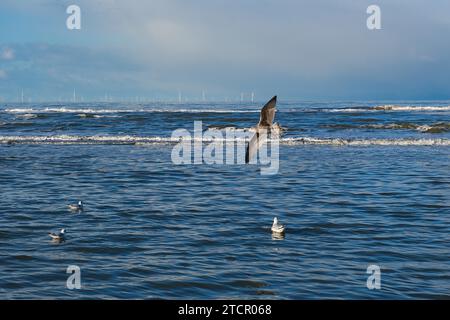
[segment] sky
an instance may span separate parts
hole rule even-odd
[[[25,99],[57,101],[72,98],[74,89],[78,99],[91,100],[108,99],[179,99],[201,99],[203,91],[208,100],[239,100],[242,92],[247,100],[253,91],[257,100],[265,100],[275,94],[286,100],[439,100],[450,99],[450,1],[446,0],[241,0],[69,0],[1,0],[0,5],[0,101],[14,101],[19,99],[23,90]],[[368,5],[377,4],[381,10],[381,30],[369,30],[366,25]],[[67,30],[67,7],[74,4],[81,8],[81,30]]]

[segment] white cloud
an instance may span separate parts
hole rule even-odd
[[[85,59],[78,59],[79,53],[71,60],[56,64],[55,57],[36,58],[37,52],[16,50],[17,54],[0,50],[0,59],[13,59],[29,63],[33,68],[51,65],[56,71],[50,73],[53,78],[63,77],[60,83],[71,80],[66,70],[73,66],[69,73],[98,82],[110,86],[104,79],[116,79],[125,83],[123,92],[140,86],[144,90],[188,91],[198,93],[204,89],[229,95],[242,90],[255,90],[257,94],[276,92],[298,97],[319,96],[362,96],[369,92],[378,97],[379,93],[407,94],[417,89],[431,87],[429,79],[439,79],[440,88],[449,88],[450,52],[449,41],[442,41],[450,31],[450,23],[445,14],[450,8],[448,0],[427,3],[423,0],[410,0],[407,5],[397,0],[377,0],[382,10],[382,31],[368,31],[366,25],[366,9],[372,0],[315,0],[242,0],[238,1],[216,0],[127,0],[78,0],[82,13],[83,28],[81,33],[68,32],[62,22],[61,26],[64,37],[50,36],[47,41],[61,45],[68,41],[73,47],[98,49],[98,53],[90,55]],[[64,7],[74,2],[69,0],[38,0],[24,4],[13,0],[2,0],[2,6],[27,10],[40,17],[59,15],[63,22],[66,15]],[[30,33],[40,39],[42,25],[29,25]],[[103,52],[112,53],[116,57],[104,56]],[[70,52],[63,51],[64,56],[72,56]],[[9,67],[15,78],[18,73]]]

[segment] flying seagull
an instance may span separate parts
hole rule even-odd
[[[282,129],[278,123],[272,124],[275,117],[276,108],[277,96],[274,96],[271,100],[267,102],[261,110],[259,123],[254,127],[249,130],[255,132],[255,133],[248,143],[246,150],[246,162],[248,164],[264,141],[268,134],[274,134],[281,135]]]

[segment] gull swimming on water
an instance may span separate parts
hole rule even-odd
[[[58,233],[49,233],[49,235],[52,239],[54,241],[58,241],[60,242],[65,240],[64,235],[65,237],[65,229],[60,229],[62,230]]]
[[[79,201],[78,204],[72,204],[68,205],[68,208],[72,211],[77,211],[75,212],[83,211],[83,205],[82,201]]]
[[[274,96],[271,100],[267,102],[261,110],[259,123],[254,127],[250,128],[249,132],[250,131],[255,133],[248,143],[246,150],[246,156],[245,160],[248,164],[264,141],[268,134],[275,135],[279,137],[282,133],[283,129],[278,123],[273,123],[275,116],[276,108],[277,96]]]
[[[282,225],[278,223],[278,221],[277,217],[275,217],[271,229],[272,232],[278,234],[283,234],[285,231],[285,227]]]

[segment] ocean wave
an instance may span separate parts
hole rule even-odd
[[[81,118],[117,118],[121,116],[117,115],[113,115],[107,114],[109,115],[103,114],[101,115],[93,113],[80,113],[76,115]]]
[[[372,108],[373,110],[390,111],[450,111],[450,106],[409,106],[389,105],[381,105]]]
[[[92,136],[57,135],[53,136],[0,136],[0,143],[5,144],[100,144],[105,144],[109,145],[120,144],[137,144],[141,145],[150,144],[172,144],[180,142],[180,138],[173,137],[153,136],[149,137],[125,135],[121,136]],[[390,145],[399,146],[450,146],[450,139],[409,139],[405,138],[393,139],[354,139],[332,138],[300,137],[292,137],[290,138],[283,138],[279,140],[282,145],[324,145],[347,146],[368,146],[375,145],[386,146]],[[243,141],[247,140],[243,137],[237,137],[230,139],[214,139],[205,137],[202,139],[191,139],[194,141],[202,141],[206,143],[214,141],[232,142]]]
[[[353,139],[331,138],[323,138],[301,137],[296,138],[282,138],[282,144],[293,145],[324,145],[347,146],[418,146],[450,146],[450,139],[408,139],[404,138],[394,139]]]
[[[391,111],[401,111],[405,112],[408,111],[417,112],[421,111],[430,112],[441,112],[450,111],[450,106],[411,106],[389,105],[379,105],[372,107],[361,107],[339,108],[328,108],[318,109],[324,112],[343,113],[357,113],[368,112]]]
[[[16,114],[16,118],[21,119],[31,119],[38,118],[38,115],[37,114],[29,113],[22,113],[17,115]]]
[[[44,108],[12,108],[4,109],[4,112],[20,114],[64,113],[87,114],[141,113],[260,113],[260,108],[242,108],[244,109],[232,108],[227,109],[221,108],[154,108],[150,107],[146,108],[93,108],[89,107],[85,108],[59,107],[48,107]],[[420,111],[437,112],[450,111],[450,106],[412,106],[390,105],[365,106],[334,108],[307,107],[300,103],[296,108],[279,106],[277,110],[284,113],[313,112],[350,113],[378,112],[383,111],[411,111],[416,112]]]
[[[425,133],[442,133],[450,131],[450,123],[446,122],[440,122],[427,125],[425,124],[418,124],[407,122],[401,122],[399,123],[375,124],[354,125],[352,124],[339,124],[323,125],[322,127],[326,128],[337,129],[371,129],[394,130],[400,130],[404,129],[411,130],[416,130]]]
[[[375,112],[376,110],[369,107],[360,107],[356,108],[323,108],[318,110],[324,112],[339,113],[351,113],[370,112]]]
[[[437,123],[439,124],[427,125],[422,125],[417,127],[416,130],[427,133],[441,133],[450,131],[450,123]]]
[[[5,112],[10,113],[24,113],[28,114],[43,113],[64,113],[87,114],[97,114],[120,113],[259,113],[261,110],[257,110],[243,109],[241,110],[227,109],[165,109],[167,108],[161,109],[150,108],[148,109],[144,108],[136,109],[106,109],[84,108],[71,108],[61,107],[59,108],[44,108],[40,109],[26,108],[15,108],[5,109]]]

